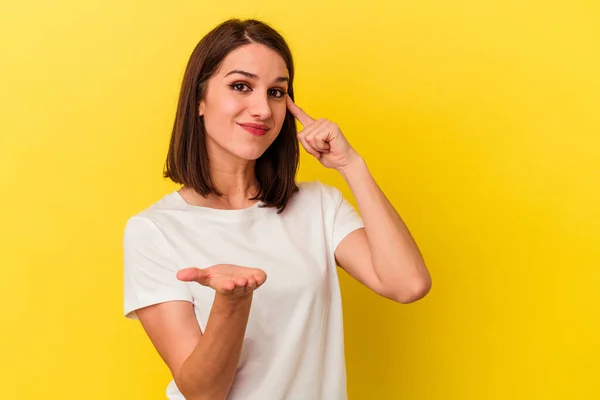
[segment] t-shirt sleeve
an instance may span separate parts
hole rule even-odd
[[[333,232],[333,249],[334,251],[341,242],[347,235],[356,230],[365,227],[362,219],[354,207],[346,200],[341,192],[337,188],[333,188],[335,203],[336,207],[334,215]]]
[[[172,253],[172,249],[160,230],[153,222],[146,218],[139,216],[134,216],[128,220],[125,229],[123,241],[124,251],[124,313],[127,318],[138,319],[135,310],[148,306],[164,302],[177,300],[192,301],[192,296],[186,283],[177,279],[176,274],[178,269]]]

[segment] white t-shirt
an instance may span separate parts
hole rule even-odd
[[[275,208],[261,208],[258,204],[242,210],[221,210],[187,204],[177,191],[168,194],[145,210],[130,218],[126,225],[124,239],[124,313],[129,318],[136,319],[135,309],[167,301],[184,300],[193,303],[199,326],[204,332],[214,299],[214,290],[194,282],[181,282],[176,277],[176,271],[189,267],[203,268],[222,263],[259,268],[267,273],[267,281],[254,294],[238,367],[228,400],[347,400],[341,296],[334,255],[335,249],[345,236],[363,226],[360,216],[336,188],[315,181],[299,184],[300,189],[290,200],[284,212],[278,215]],[[171,400],[184,400],[172,380],[167,387],[167,397]]]

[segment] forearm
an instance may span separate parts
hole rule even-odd
[[[247,297],[233,299],[216,293],[214,301],[205,331],[196,348],[184,363],[178,375],[177,386],[188,400],[225,399],[231,387],[239,361],[252,300],[252,292]]]
[[[369,245],[374,270],[386,291],[398,294],[398,296],[409,300],[414,297],[418,297],[428,290],[431,284],[430,277],[419,249],[408,229],[400,216],[378,186],[362,158],[358,158],[352,163],[340,170],[355,198],[364,223]]]

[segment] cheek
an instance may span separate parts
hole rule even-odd
[[[243,110],[244,105],[242,101],[234,96],[223,95],[213,100],[211,110],[212,114],[221,118],[229,116],[232,117],[236,115]]]
[[[233,96],[216,96],[208,100],[204,118],[205,123],[209,134],[214,134],[219,135],[223,134],[230,129],[224,121],[234,121],[237,116],[242,112],[244,106],[239,99],[237,99]]]
[[[282,102],[275,104],[272,106],[272,110],[273,118],[276,124],[280,127],[282,126],[286,116],[287,110],[287,108],[286,103],[280,103]]]

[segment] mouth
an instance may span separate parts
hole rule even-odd
[[[247,131],[251,134],[255,136],[262,136],[266,134],[269,130],[270,128],[267,126],[263,124],[249,123],[238,123],[238,125]]]

